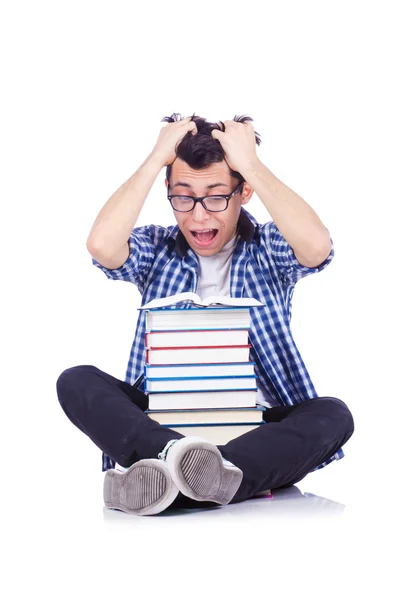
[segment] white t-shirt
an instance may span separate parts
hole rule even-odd
[[[198,283],[196,292],[200,298],[205,298],[206,296],[215,295],[230,296],[230,278],[232,257],[237,241],[237,235],[232,240],[225,245],[218,253],[212,256],[204,256],[196,255],[199,263],[199,272]],[[275,405],[267,391],[257,378],[258,393],[257,391],[256,403],[269,408]]]

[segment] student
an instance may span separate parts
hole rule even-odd
[[[184,436],[163,427],[146,415],[147,396],[136,382],[144,370],[144,313],[140,310],[125,379],[121,381],[93,366],[77,366],[64,370],[57,382],[58,398],[65,413],[103,452],[105,506],[140,515],[156,514],[171,506],[196,506],[223,505],[251,498],[263,490],[291,486],[309,473],[343,456],[342,447],[354,432],[353,418],[345,403],[334,397],[319,398],[291,334],[290,324],[292,295],[298,279],[326,268],[333,258],[333,245],[328,231],[311,207],[270,172],[256,155],[256,144],[260,145],[260,137],[254,130],[251,117],[235,117],[233,121],[211,123],[198,116],[184,118],[176,114],[162,120],[169,122],[161,130],[153,150],[140,167],[113,195],[99,212],[87,240],[87,246],[95,265],[110,278],[133,282],[142,294],[142,303],[186,291],[196,291],[201,298],[211,294],[254,297],[265,304],[255,310],[250,333],[251,351],[250,359],[255,362],[258,379],[257,404],[267,407],[265,424],[221,446],[216,446],[196,437]],[[177,225],[166,227],[155,225],[135,227],[140,211],[155,180],[165,166],[167,195],[173,209]],[[259,225],[245,207],[255,190],[273,220]],[[115,462],[125,470],[115,469]]]

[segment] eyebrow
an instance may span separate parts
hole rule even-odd
[[[225,187],[229,187],[228,184],[217,182],[218,183],[210,184],[205,188],[208,189],[212,189],[216,187],[222,186]],[[192,189],[192,185],[189,184],[185,182],[179,181],[175,183],[173,187],[181,186],[186,187]]]

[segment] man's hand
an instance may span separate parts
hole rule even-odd
[[[232,120],[227,120],[224,122],[225,128],[225,133],[216,129],[211,132],[213,138],[218,139],[226,155],[225,159],[231,169],[238,172],[242,172],[245,168],[257,163],[259,159],[256,153],[256,143],[254,127],[251,122],[240,123]]]
[[[190,131],[195,135],[197,134],[197,127],[194,121],[191,121],[191,116],[178,121],[169,123],[161,129],[158,139],[151,154],[159,157],[164,167],[174,162],[176,158],[176,150],[177,146],[183,137]]]

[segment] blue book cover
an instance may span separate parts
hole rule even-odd
[[[201,392],[208,391],[257,390],[256,381],[257,377],[255,374],[246,376],[212,376],[168,378],[145,378],[144,383],[145,392],[154,393],[163,393],[186,392],[192,391]]]
[[[229,379],[233,380],[238,379],[255,379],[258,377],[254,374],[255,375],[228,375],[222,376],[218,375],[210,376],[185,377],[165,377],[149,378],[151,377],[146,378],[146,381],[191,381],[204,380],[223,379],[221,380]]]

